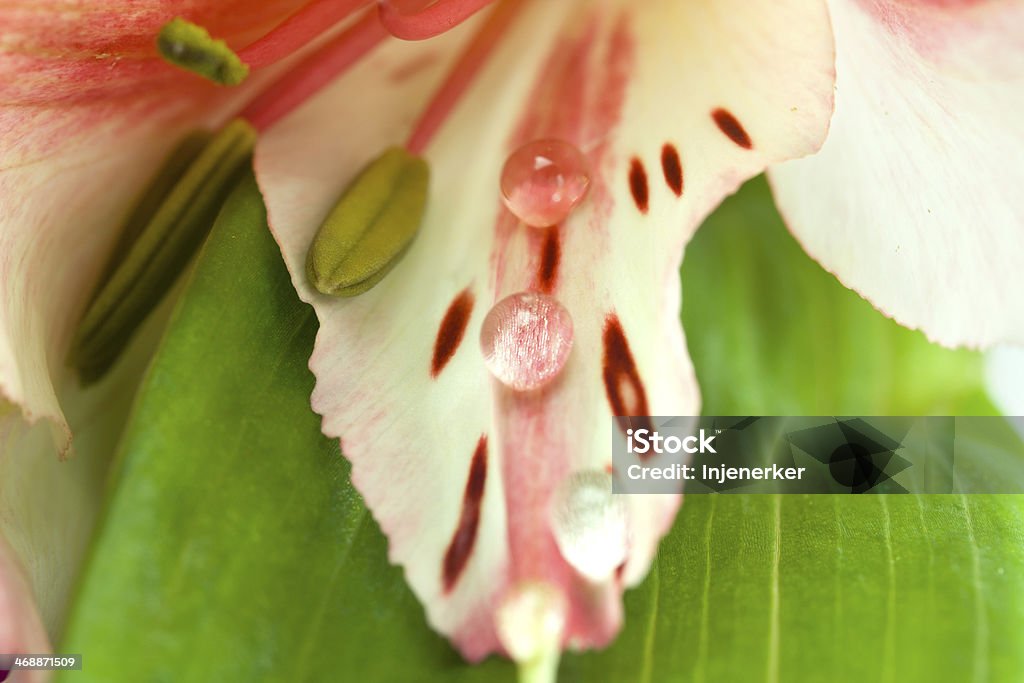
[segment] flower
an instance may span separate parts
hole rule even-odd
[[[704,217],[745,180],[768,168],[780,209],[809,252],[879,307],[943,343],[983,345],[1024,339],[1024,325],[1010,294],[1020,282],[1021,211],[1006,198],[1020,168],[996,165],[996,153],[1024,145],[1013,112],[1024,46],[1010,30],[1021,4],[895,0],[643,2],[579,2],[501,5],[474,40],[472,24],[425,43],[389,42],[352,67],[306,104],[278,122],[277,100],[256,99],[264,130],[253,160],[273,231],[300,297],[313,305],[322,324],[311,364],[318,381],[312,400],[327,435],[341,437],[354,477],[433,624],[473,661],[497,649],[525,662],[552,657],[563,647],[604,646],[620,628],[622,591],[642,578],[680,500],[672,496],[630,497],[620,526],[598,527],[623,547],[620,564],[566,547],[590,528],[565,530],[551,506],[572,505],[586,482],[607,481],[612,415],[695,414],[700,403],[679,320],[678,268],[686,243]],[[73,20],[58,13],[45,32],[12,9],[13,47],[0,64],[4,80],[0,125],[5,147],[0,188],[1,272],[8,290],[0,312],[0,388],[28,420],[47,418],[66,428],[59,402],[67,343],[126,203],[141,190],[140,180],[184,129],[216,121],[267,83],[258,68],[238,91],[216,90],[153,59],[149,41],[175,12],[153,8],[113,22],[117,7],[105,5]],[[430,163],[430,199],[419,235],[394,271],[371,291],[347,301],[321,295],[306,280],[306,253],[322,220],[360,168],[413,130],[410,142]],[[572,319],[572,352],[554,383],[530,393],[512,389],[491,378],[475,345],[489,309],[507,294],[537,290],[559,301]],[[563,223],[543,229],[525,227],[500,203],[499,179],[504,162],[522,143],[558,138],[582,151],[589,165],[589,195]],[[251,9],[199,7],[185,17],[234,45],[246,45],[294,8],[286,2]],[[454,1],[437,5],[471,10],[484,3]],[[85,233],[89,244],[71,252],[72,236]],[[432,92],[440,104],[416,122]],[[926,167],[943,182],[920,184]]]

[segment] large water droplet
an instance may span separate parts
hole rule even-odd
[[[511,154],[504,166],[501,177],[501,189],[506,205],[518,218],[528,225],[538,227],[547,227],[562,222],[586,194],[590,183],[587,161],[581,152],[572,144],[556,139],[543,139],[528,143]]]
[[[592,470],[575,473],[566,478],[559,486],[554,495],[552,512],[553,532],[559,549],[566,561],[585,577],[596,582],[608,579],[627,558],[628,544],[628,521],[625,500],[613,495],[611,475],[603,471]]]
[[[496,611],[495,624],[499,639],[511,658],[518,662],[526,662],[537,658],[547,652],[557,653],[560,649],[562,636],[566,625],[567,605],[565,597],[556,586],[542,582],[529,582],[515,585],[503,596]]]
[[[481,348],[486,365],[495,377],[511,388],[522,391],[537,389],[554,379],[564,366],[571,350],[573,341],[573,327],[571,317],[567,310],[553,297],[535,292],[519,292],[499,301],[489,312],[483,322],[480,335]]]

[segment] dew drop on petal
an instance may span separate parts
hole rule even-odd
[[[585,195],[590,183],[587,160],[579,149],[567,142],[555,139],[543,139],[528,143],[511,154],[503,167],[501,178],[501,189],[503,198],[509,210],[530,227],[547,227],[562,222]]]
[[[627,558],[628,544],[628,524],[626,502],[619,496],[612,495],[612,476],[605,471],[590,470],[575,473],[563,480],[555,492],[552,503],[552,528],[559,549],[566,561],[585,577],[596,582],[608,579]]]
[[[559,652],[567,615],[567,602],[562,592],[553,585],[540,581],[522,583],[512,587],[501,599],[495,615],[495,625],[499,639],[511,658],[519,662],[531,661],[547,652]]]
[[[495,304],[483,321],[480,336],[480,343],[486,366],[496,378],[509,387],[522,391],[537,389],[553,380],[565,365],[573,345],[573,326],[570,314],[554,297],[536,292],[521,292],[509,296]]]

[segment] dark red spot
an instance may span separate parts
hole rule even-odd
[[[719,129],[737,145],[745,149],[753,149],[752,141],[742,125],[730,112],[722,108],[716,108],[711,115]]]
[[[646,172],[642,163],[639,158],[634,157],[631,162],[629,174],[629,182],[632,195],[638,209],[643,213],[647,213],[648,209],[649,193]]]
[[[615,314],[609,314],[606,320],[603,335],[604,356],[603,363],[603,376],[607,394],[613,416],[633,416],[628,419],[617,420],[619,427],[624,430],[628,428],[654,430],[650,419],[646,393],[620,322]]]
[[[677,197],[682,195],[684,183],[682,167],[678,152],[672,144],[666,143],[662,149],[661,159],[664,176],[667,184]]]
[[[476,542],[480,518],[480,512],[487,472],[487,436],[481,435],[473,456],[466,485],[460,518],[454,534],[444,556],[442,572],[443,586],[446,593],[451,591],[464,570]]]
[[[553,289],[556,282],[561,253],[560,248],[559,230],[557,226],[551,226],[546,232],[540,254],[540,264],[538,270],[538,289],[549,294]]]
[[[463,338],[474,303],[474,297],[468,288],[458,294],[448,308],[442,320],[436,337],[431,365],[431,376],[436,378],[451,359]]]

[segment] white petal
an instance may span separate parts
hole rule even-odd
[[[1024,180],[1024,58],[1024,2],[954,3],[830,0],[837,48],[836,112],[826,144],[815,157],[785,164],[769,172],[776,200],[791,229],[811,256],[884,312],[906,326],[923,330],[932,340],[949,345],[985,346],[1004,341],[1024,341],[1024,308],[1019,297],[1024,288],[1024,204],[1018,199]]]
[[[61,631],[71,600],[73,586],[91,539],[93,525],[99,513],[108,472],[137,387],[169,317],[176,296],[171,296],[152,314],[124,353],[124,359],[101,381],[84,390],[71,386],[63,388],[59,398],[75,435],[74,456],[62,458],[47,423],[26,426],[16,405],[0,405],[0,541],[6,540],[23,567],[34,602],[47,632],[56,637]],[[0,621],[6,616],[0,605]]]
[[[399,142],[438,74],[432,71],[398,88],[388,82],[396,62],[417,58],[414,46],[391,47],[356,70],[257,145],[256,166],[272,226],[301,297],[312,303],[322,324],[311,366],[318,379],[312,402],[329,435],[340,436],[358,487],[390,540],[390,557],[402,565],[434,628],[446,633],[471,660],[501,648],[492,617],[505,595],[526,585],[553,586],[569,605],[562,641],[586,648],[607,643],[621,624],[620,591],[642,578],[678,504],[678,496],[633,497],[629,502],[631,550],[622,571],[596,584],[584,578],[560,554],[551,530],[551,496],[567,475],[609,468],[613,414],[693,414],[699,410],[698,394],[679,322],[679,266],[684,245],[705,215],[729,192],[768,163],[812,152],[823,139],[831,109],[832,47],[824,6],[806,2],[735,2],[711,3],[531,3],[427,153],[432,171],[430,203],[423,229],[403,261],[377,288],[354,300],[334,300],[315,293],[304,277],[305,252],[319,224],[354,172],[388,145]],[[492,304],[509,294],[531,288],[548,290],[569,309],[575,325],[575,346],[560,379],[539,393],[516,393],[490,378],[477,345],[481,323]],[[508,154],[523,142],[553,135],[578,145],[590,158],[593,176],[590,195],[565,224],[548,234],[519,224],[499,202],[499,173]],[[475,532],[454,582],[445,568],[471,498],[467,482],[479,482],[474,465],[483,446],[487,470]],[[438,338],[461,311],[465,332],[438,370]],[[683,188],[678,196],[662,169],[662,149],[668,144],[682,159]],[[716,124],[713,111],[728,110],[738,123]]]

